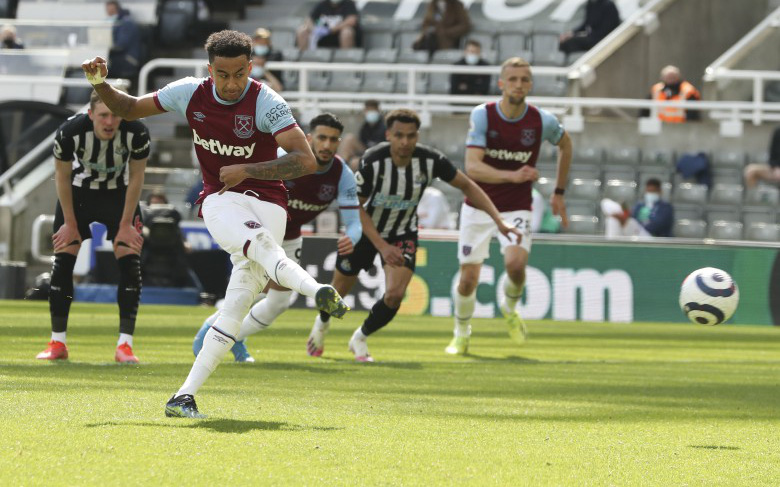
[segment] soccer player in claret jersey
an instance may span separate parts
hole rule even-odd
[[[300,228],[329,207],[333,200],[337,200],[342,220],[345,225],[345,234],[338,239],[337,246],[339,256],[350,254],[361,237],[362,231],[358,209],[359,205],[357,197],[355,176],[346,161],[336,154],[344,127],[334,114],[324,113],[313,118],[309,125],[309,132],[306,136],[317,161],[317,169],[315,173],[284,182],[289,192],[288,211],[290,216],[282,245],[287,256],[296,262],[300,262],[303,239]],[[254,362],[243,341],[248,335],[264,330],[280,315],[289,308],[292,291],[279,285],[272,280],[269,284],[264,298],[253,306],[243,323],[236,343],[231,350],[237,362]],[[193,352],[197,355],[201,348],[205,335],[218,316],[219,311],[207,319],[196,336],[193,345]],[[310,341],[309,354],[314,353]]]
[[[265,85],[250,79],[252,40],[245,34],[227,30],[211,34],[205,44],[209,59],[209,78],[185,78],[174,82],[154,93],[136,97],[119,92],[103,81],[108,72],[105,60],[97,57],[82,64],[82,68],[105,104],[117,115],[130,120],[173,111],[185,117],[190,126],[204,181],[204,188],[198,201],[207,228],[219,245],[231,255],[233,269],[226,293],[225,303],[216,322],[206,335],[203,346],[185,382],[166,404],[165,415],[177,417],[202,417],[197,408],[194,395],[235,342],[243,320],[255,298],[265,286],[271,275],[277,283],[314,299],[319,309],[343,316],[349,309],[332,286],[319,284],[296,263],[287,257],[279,244],[285,232],[287,196],[282,180],[311,174],[316,168],[316,162],[304,135],[293,119],[290,108],[283,98]],[[288,153],[282,157],[275,156],[279,145]]]
[[[499,230],[506,235],[513,234],[517,239],[522,237],[517,229],[501,220],[498,211],[482,189],[456,168],[440,151],[417,143],[421,121],[413,110],[399,109],[389,113],[386,118],[386,142],[376,145],[364,154],[360,169],[356,175],[363,235],[351,255],[338,255],[332,283],[345,293],[353,286],[361,269],[370,269],[378,252],[380,255],[385,274],[385,295],[375,303],[363,324],[355,330],[348,346],[358,362],[374,362],[367,348],[367,337],[388,324],[398,311],[414,271],[417,246],[417,206],[426,189],[436,177],[459,189],[478,207],[492,217]],[[328,312],[322,312],[316,321],[309,339],[310,355],[319,356],[324,346],[324,334],[329,318]]]
[[[503,62],[498,82],[502,93],[501,100],[480,105],[472,110],[466,152],[466,171],[488,195],[500,212],[503,219],[512,223],[524,236],[519,242],[512,241],[497,234],[504,258],[507,277],[504,286],[505,301],[499,305],[508,323],[510,339],[521,345],[526,339],[526,326],[516,310],[525,283],[525,270],[531,246],[531,218],[532,184],[540,177],[535,167],[541,143],[546,140],[558,147],[558,164],[555,191],[551,198],[551,210],[561,217],[563,226],[568,225],[564,196],[572,154],[572,141],[554,115],[525,102],[533,83],[530,64],[521,58],[515,57]],[[451,354],[465,354],[468,350],[471,331],[470,323],[475,307],[476,293],[482,262],[488,257],[491,238],[496,234],[496,228],[488,215],[476,207],[468,197],[461,208],[458,253],[460,264],[460,279],[453,297],[455,321],[454,337],[445,351]]]
[[[142,225],[139,201],[144,179],[144,172],[150,149],[150,141],[147,127],[139,121],[126,121],[113,114],[93,91],[88,113],[75,115],[62,124],[57,131],[54,144],[55,178],[58,201],[55,214],[53,242],[55,255],[53,265],[49,298],[52,334],[47,348],[37,355],[37,359],[48,360],[67,359],[66,333],[70,307],[74,292],[73,271],[77,255],[83,240],[91,237],[90,223],[102,222],[107,228],[107,239],[112,241],[119,269],[117,300],[119,308],[119,339],[115,353],[115,361],[122,363],[139,363],[132,350],[133,337],[141,290],[140,252],[143,240],[140,234]]]

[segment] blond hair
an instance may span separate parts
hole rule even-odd
[[[501,66],[501,75],[503,76],[505,70],[510,67],[517,67],[519,68],[526,67],[530,69],[531,67],[530,63],[522,57],[511,57],[504,61]]]

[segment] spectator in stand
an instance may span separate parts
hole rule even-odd
[[[769,149],[769,164],[748,164],[744,171],[745,185],[748,189],[755,187],[759,181],[765,181],[775,184],[780,184],[780,127],[777,127],[773,133]]]
[[[422,229],[455,229],[454,221],[450,216],[451,211],[450,206],[444,193],[439,189],[429,185],[424,191],[417,208],[418,223],[418,227]]]
[[[457,73],[450,76],[450,94],[457,95],[488,95],[490,87],[490,74],[469,74]],[[466,43],[463,58],[456,62],[455,65],[462,66],[486,66],[490,64],[481,57],[481,42],[470,38]]]
[[[621,23],[617,8],[612,0],[588,0],[585,7],[585,18],[583,23],[573,31],[561,34],[559,41],[559,50],[567,54],[589,50],[605,37]]]
[[[348,162],[353,171],[357,171],[359,165],[360,159],[365,151],[377,144],[386,140],[386,128],[384,120],[379,107],[379,101],[371,99],[364,102],[364,121],[360,128],[358,136],[352,133],[345,135],[344,139],[339,150],[339,155]]]
[[[680,70],[677,66],[668,65],[661,70],[661,80],[652,86],[649,98],[658,101],[678,101],[682,100],[691,101],[697,101],[701,100],[701,96],[698,90],[689,82],[682,79]],[[667,106],[658,108],[658,116],[663,122],[670,123],[681,123],[700,119],[700,114],[698,110],[685,110],[684,108]],[[640,112],[640,116],[647,117],[650,115],[650,110],[645,109]]]
[[[601,208],[605,218],[605,238],[612,238],[621,236],[652,237],[671,237],[674,220],[674,211],[671,204],[661,199],[661,184],[660,180],[653,178],[646,181],[644,200],[635,204],[633,211],[629,212],[625,204],[606,198],[601,201]]]
[[[273,48],[271,40],[271,33],[268,29],[262,28],[258,28],[255,32],[253,38],[253,65],[252,72],[250,76],[254,79],[268,84],[274,91],[281,92],[283,89],[283,77],[281,71],[276,70],[268,71],[265,67],[267,61],[282,61],[283,57],[281,52]]]
[[[24,47],[23,43],[17,36],[16,29],[13,25],[7,24],[0,29],[0,49],[23,49]]]
[[[117,78],[125,78],[130,80],[132,84],[136,84],[138,73],[142,64],[143,49],[140,30],[138,26],[132,19],[129,11],[121,7],[118,1],[112,0],[105,3],[105,9],[108,20],[113,21],[112,34],[112,45],[110,49],[108,63],[111,67],[112,75]]]
[[[458,47],[461,37],[467,34],[471,28],[470,16],[460,0],[430,0],[421,27],[421,33],[413,44],[413,50],[425,50],[431,53],[440,49],[453,49]]]
[[[359,47],[361,34],[358,11],[354,0],[323,0],[314,7],[302,26],[297,31],[297,43],[300,50],[312,49],[320,47],[333,48],[348,48]]]

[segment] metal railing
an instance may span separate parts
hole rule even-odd
[[[497,75],[500,71],[500,66],[465,66],[418,64],[373,64],[294,62],[268,62],[268,69],[281,70],[295,70],[299,72],[299,91],[286,91],[282,93],[286,100],[300,110],[354,110],[362,108],[362,101],[369,99],[380,99],[392,106],[402,104],[418,109],[424,122],[434,113],[450,114],[454,112],[468,113],[473,106],[497,98],[493,96],[434,94],[418,93],[414,82],[408,82],[406,93],[372,93],[366,92],[348,93],[333,91],[309,91],[309,73],[315,71],[330,71],[336,73],[377,72],[406,74],[412,81],[419,73],[461,73]],[[581,120],[584,108],[610,108],[649,109],[652,118],[661,107],[667,106],[688,109],[709,110],[711,117],[717,120],[744,120],[759,124],[764,121],[780,121],[780,103],[733,101],[666,101],[662,102],[646,99],[591,98],[587,97],[542,97],[530,96],[529,100],[535,104]],[[192,68],[196,76],[205,76],[207,67],[205,60],[160,58],[143,65],[139,77],[139,93],[147,93],[150,73],[155,69],[165,67]],[[566,76],[570,68],[548,67],[533,67],[534,75]]]

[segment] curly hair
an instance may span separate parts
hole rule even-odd
[[[224,30],[210,34],[205,44],[205,49],[208,54],[209,62],[212,63],[215,57],[221,57],[232,58],[244,55],[250,60],[252,49],[252,40],[247,34],[232,30]]]

